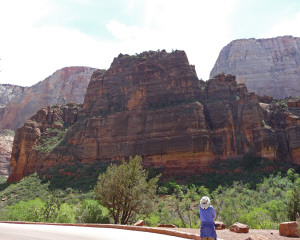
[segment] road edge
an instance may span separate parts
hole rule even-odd
[[[111,228],[127,230],[136,231],[148,232],[167,235],[184,238],[186,239],[201,240],[200,236],[190,233],[180,232],[175,230],[171,230],[164,228],[163,229],[151,227],[141,226],[122,225],[116,224],[80,224],[60,223],[52,223],[32,222],[12,221],[0,221],[0,223],[21,224],[29,224],[44,225],[48,225],[69,226],[89,227],[104,228]]]

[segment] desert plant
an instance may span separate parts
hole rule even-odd
[[[132,219],[135,214],[144,214],[151,213],[154,207],[153,200],[155,196],[157,186],[158,176],[147,181],[147,173],[143,168],[141,164],[142,162],[142,158],[138,156],[132,158],[131,156],[129,162],[122,161],[120,165],[115,164],[110,166],[105,173],[100,174],[95,189],[96,199],[100,201],[102,205],[108,208],[113,218],[115,223],[127,224]]]

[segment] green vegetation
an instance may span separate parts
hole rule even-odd
[[[0,130],[0,135],[6,136],[10,136],[14,137],[15,136],[15,132],[13,130],[7,129],[2,129],[4,130]]]
[[[140,219],[144,219],[147,226],[155,226],[159,223],[168,224],[174,224],[179,227],[198,228],[200,224],[198,206],[200,198],[205,195],[210,196],[217,215],[217,220],[222,221],[228,226],[237,221],[247,224],[252,228],[263,229],[278,229],[279,223],[291,220],[299,220],[300,208],[300,176],[293,168],[285,172],[278,172],[268,175],[259,173],[257,168],[249,165],[248,158],[253,156],[247,156],[244,163],[239,166],[248,177],[235,181],[240,176],[236,174],[207,174],[201,179],[194,178],[194,183],[180,184],[174,180],[166,182],[160,182],[155,195],[157,177],[149,181],[149,175],[141,166],[141,158],[137,157],[121,164],[108,167],[103,165],[93,166],[74,162],[72,166],[61,165],[53,171],[47,172],[51,179],[47,179],[35,174],[25,178],[17,183],[8,184],[4,183],[0,184],[0,198],[3,202],[0,206],[0,220],[31,221],[40,221],[70,223],[114,223],[118,222],[131,224]],[[111,205],[110,199],[114,199],[118,207]],[[258,159],[254,166],[259,166],[262,159]],[[87,180],[94,171],[93,181]],[[80,178],[76,177],[80,171]],[[72,174],[63,174],[67,171]],[[99,174],[98,184],[96,178]],[[74,178],[69,177],[74,173]],[[127,212],[131,209],[132,213]],[[155,175],[154,171],[151,176]]]
[[[122,224],[127,224],[132,218],[133,220],[135,214],[149,214],[154,209],[153,200],[155,199],[158,177],[147,180],[148,173],[141,166],[142,158],[138,156],[134,158],[130,158],[129,162],[124,161],[119,165],[111,165],[105,173],[100,174],[95,189],[96,199],[100,200],[103,206],[107,207],[113,217],[115,224],[121,223]]]
[[[58,189],[65,190],[69,188],[78,190],[84,193],[88,192],[94,189],[94,187],[96,184],[99,174],[105,172],[109,164],[109,163],[99,161],[95,163],[82,163],[77,161],[73,161],[66,164],[59,164],[50,169],[46,170],[40,173],[48,178],[44,178],[43,182],[49,182],[49,188],[53,190]]]
[[[46,130],[40,138],[36,145],[35,145],[34,149],[42,152],[49,153],[57,146],[62,143],[66,134],[68,130],[68,128],[59,129],[55,128],[47,128]]]

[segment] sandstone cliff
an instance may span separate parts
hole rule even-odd
[[[287,108],[277,113],[288,123],[282,126],[281,121],[272,121],[273,105],[261,106],[256,95],[248,92],[245,84],[238,84],[232,75],[220,75],[206,82],[198,80],[193,66],[189,65],[186,54],[182,51],[175,51],[171,53],[150,51],[134,56],[120,54],[113,62],[107,71],[99,70],[93,74],[86,94],[82,109],[66,106],[66,109],[55,110],[51,107],[42,110],[17,130],[11,159],[12,173],[7,181],[15,181],[35,171],[40,171],[61,163],[69,163],[73,161],[90,162],[119,160],[134,155],[141,155],[144,159],[144,166],[160,169],[166,177],[196,175],[204,171],[215,171],[212,166],[228,159],[240,161],[245,154],[252,153],[270,160],[284,161],[299,164],[300,143],[298,138],[299,128],[299,116],[290,114]],[[283,148],[288,157],[280,153]],[[281,141],[283,135],[285,140]]]
[[[243,39],[233,41],[222,49],[216,62],[210,74],[211,78],[219,73],[232,74],[236,76],[238,83],[245,83],[249,91],[254,92],[259,95],[270,95],[278,99],[282,99],[291,96],[300,96],[300,38],[289,36],[282,37],[279,37],[267,39]]]
[[[44,80],[30,87],[24,88],[21,87],[21,93],[15,95],[7,102],[5,107],[0,114],[0,129],[11,129],[15,130],[19,127],[34,114],[40,109],[49,105],[58,104],[65,104],[69,102],[82,103],[84,99],[85,94],[91,75],[97,69],[86,67],[68,67],[57,71],[55,73]],[[8,89],[8,90],[3,92],[7,95],[7,91],[12,91]]]

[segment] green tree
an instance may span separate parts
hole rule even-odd
[[[142,162],[142,158],[138,156],[132,158],[131,156],[129,162],[122,161],[121,165],[113,165],[109,166],[106,172],[99,175],[95,190],[96,199],[100,201],[102,205],[108,208],[113,218],[115,223],[127,224],[133,218],[135,214],[150,214],[154,206],[154,202],[157,185],[158,176],[147,181],[148,174],[141,164]]]
[[[293,188],[287,192],[288,204],[288,218],[292,221],[296,221],[297,217],[300,213],[300,181],[299,174],[296,173],[294,169],[289,169],[287,173],[288,178],[293,184]]]
[[[43,209],[43,213],[44,221],[49,222],[55,222],[57,218],[60,208],[61,204],[59,199],[54,193],[50,195],[49,195],[45,202],[45,205]]]

